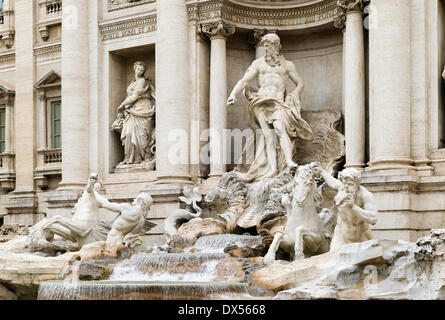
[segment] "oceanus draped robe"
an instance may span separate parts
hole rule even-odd
[[[256,115],[259,109],[263,111],[266,121],[270,126],[272,131],[272,125],[275,120],[281,121],[291,141],[293,154],[295,149],[297,138],[312,141],[314,137],[311,127],[300,115],[301,106],[299,96],[297,92],[293,92],[287,95],[285,102],[256,93],[250,94],[248,110],[251,126],[254,131],[259,132],[258,140],[256,144],[256,150],[255,157],[253,157],[255,142],[255,136],[250,137],[247,142],[242,155],[243,159],[254,159],[247,173],[240,173],[241,178],[246,181],[256,181],[267,177],[271,178],[277,175],[287,167],[286,160],[279,143],[276,144],[277,168],[275,169],[271,166],[268,159],[265,136],[261,128]]]

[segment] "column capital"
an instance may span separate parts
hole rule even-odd
[[[369,4],[371,0],[337,0],[337,6],[339,11],[338,16],[335,18],[334,22],[334,26],[339,29],[343,29],[345,27],[346,21],[346,15],[351,12],[363,12],[365,6]]]
[[[262,46],[262,42],[261,41],[263,37],[267,34],[272,33],[276,33],[277,30],[259,29],[254,29],[249,36],[249,38],[248,43],[251,45],[256,46],[254,47]]]
[[[222,20],[212,23],[202,24],[200,27],[201,34],[206,36],[207,37],[211,40],[219,38],[227,39],[227,38],[235,33],[235,26],[229,24]]]

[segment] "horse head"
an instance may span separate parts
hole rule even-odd
[[[315,181],[315,177],[313,169],[317,163],[312,163],[303,166],[299,166],[296,173],[294,178],[295,186],[293,194],[293,198],[298,207],[302,207],[306,206],[308,199],[314,198],[314,193],[317,189],[317,185]]]

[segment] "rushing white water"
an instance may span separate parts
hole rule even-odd
[[[226,247],[234,245],[239,246],[243,246],[247,245],[253,247],[254,247],[262,243],[262,240],[260,236],[239,235],[229,234],[224,234],[222,235],[216,235],[200,237],[193,246],[186,249],[185,251],[188,252],[216,253],[223,253]]]
[[[131,259],[123,262],[116,267],[110,277],[110,281],[162,281],[160,282],[169,281],[179,281],[202,282],[212,282],[217,276],[217,272],[216,267],[220,260],[210,260],[199,265],[199,267],[195,272],[177,273],[169,271],[168,269],[164,270],[159,270],[149,273],[141,271],[136,264],[132,263]]]
[[[211,297],[218,299],[220,295],[226,295],[235,298],[237,293],[242,297],[246,297],[246,285],[241,283],[222,282],[202,283],[178,282],[122,282],[100,281],[80,281],[76,283],[68,283],[53,281],[41,283],[38,294],[38,300],[125,300],[164,299],[168,300],[175,299],[204,299]]]

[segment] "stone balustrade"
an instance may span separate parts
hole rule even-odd
[[[39,12],[39,16],[38,29],[41,36],[42,40],[47,41],[49,38],[49,28],[56,25],[60,25],[62,20],[62,0],[39,0],[39,5],[40,9]]]

